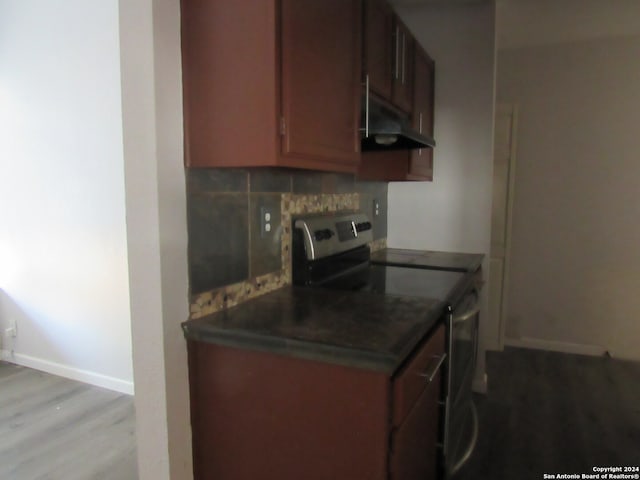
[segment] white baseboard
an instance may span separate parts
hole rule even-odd
[[[67,378],[111,390],[130,395],[134,395],[134,383],[94,372],[80,369],[23,354],[13,353],[7,350],[0,350],[0,355],[2,360]]]
[[[505,336],[504,343],[507,346],[544,350],[592,356],[603,356],[607,351],[605,347],[596,345],[580,344],[548,340],[529,337],[522,337],[518,339],[506,338]]]

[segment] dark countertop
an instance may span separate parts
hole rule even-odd
[[[484,258],[484,254],[459,253],[423,250],[416,250],[387,248],[371,253],[371,259],[372,263],[420,268],[426,268],[440,270],[447,270],[463,272],[474,272],[479,269]]]
[[[426,334],[441,320],[445,307],[445,302],[423,298],[382,295],[375,293],[328,290],[299,287],[285,287],[229,309],[182,323],[186,339],[264,351],[384,372],[393,374]]]

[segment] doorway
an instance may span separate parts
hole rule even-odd
[[[503,351],[506,322],[507,298],[512,220],[516,158],[517,107],[512,104],[497,104],[495,112],[494,147],[493,191],[491,238],[490,264],[489,315],[498,324],[498,348]]]

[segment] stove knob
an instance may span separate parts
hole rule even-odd
[[[360,232],[364,231],[371,230],[372,226],[371,222],[367,222],[369,221],[365,222],[357,223],[356,226],[357,231]]]
[[[314,234],[316,241],[321,241],[329,239],[334,235],[333,231],[329,229],[325,229],[321,230],[318,230],[314,232]]]

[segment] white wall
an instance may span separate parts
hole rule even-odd
[[[615,356],[640,360],[640,322],[640,297],[637,292],[640,279],[640,222],[640,204],[638,198],[640,175],[638,126],[640,122],[640,36],[630,36],[500,51],[498,59],[498,101],[519,103],[519,121],[512,249],[511,279],[507,323],[507,337],[543,347],[597,353],[607,349]]]
[[[188,318],[187,239],[185,177],[183,163],[183,144],[179,0],[120,0],[120,27],[127,224],[134,366],[136,387],[136,428],[138,444],[138,467],[140,480],[181,480],[192,479],[192,465],[188,373],[186,343],[179,324]]]
[[[18,321],[18,334],[15,340],[4,338],[3,355],[12,361],[126,392],[133,391],[124,193],[117,0],[90,2],[82,0],[55,2],[43,0],[0,0],[0,286],[4,291],[0,313],[1,332],[10,320]]]
[[[490,4],[475,4],[463,6],[398,7],[398,12],[419,41],[436,61],[435,136],[437,144],[434,157],[434,182],[394,183],[389,184],[388,244],[393,247],[483,253],[487,255],[484,265],[485,275],[488,279],[492,193],[494,81],[494,7]],[[487,317],[487,287],[482,294],[480,370],[484,368],[484,348],[497,348],[498,325]]]
[[[389,187],[389,227],[388,242],[394,247],[434,249],[452,251],[488,252],[490,247],[490,211],[491,207],[494,57],[494,14],[491,5],[469,5],[471,6],[402,8],[397,11],[436,63],[435,136],[437,144],[434,156],[434,181],[391,183]]]
[[[521,48],[527,46],[549,45],[600,38],[609,38],[613,36],[624,36],[640,34],[640,2],[632,0],[497,0],[497,41],[499,49]]]

